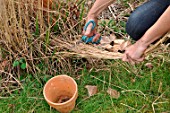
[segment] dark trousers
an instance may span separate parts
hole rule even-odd
[[[127,33],[131,36],[132,39],[136,40],[140,39],[151,26],[155,23],[168,7],[170,4],[170,0],[151,0],[147,2],[137,8],[136,9],[131,15],[128,20],[126,25],[126,29]]]

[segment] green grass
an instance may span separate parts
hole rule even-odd
[[[80,73],[78,77],[73,76],[77,82],[79,91],[79,96],[77,100],[75,109],[74,109],[73,113],[134,113],[139,112],[148,113],[152,113],[153,109],[152,105],[154,105],[154,110],[158,113],[164,112],[166,111],[170,111],[170,77],[170,62],[159,62],[158,64],[159,59],[154,59],[152,62],[154,66],[152,70],[144,66],[145,63],[139,64],[135,66],[130,65],[120,61],[108,61],[108,65],[107,70],[102,69],[98,71],[97,69],[89,70],[85,67]],[[44,84],[54,75],[48,75],[40,73],[36,75],[29,75],[27,74],[22,76],[21,81],[23,81],[23,90],[17,90],[12,93],[9,97],[5,98],[0,98],[0,112],[3,113],[29,113],[27,112],[34,113],[32,112],[41,113],[56,113],[56,111],[47,104],[43,97],[42,91]],[[87,94],[87,90],[85,89],[85,85],[94,85],[98,86],[99,92],[95,95],[89,98]],[[118,90],[121,94],[119,98],[115,99],[109,96],[106,92],[109,87]]]

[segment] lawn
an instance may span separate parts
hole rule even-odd
[[[76,39],[77,35],[81,33],[84,22],[84,18],[89,8],[85,8],[88,4],[90,8],[90,3],[83,0],[78,0],[72,4],[73,6],[78,5],[73,12],[69,13],[71,7],[61,2],[57,2],[55,12],[44,12],[40,10],[36,16],[36,12],[27,12],[27,5],[22,5],[23,0],[15,0],[11,2],[7,0],[7,6],[4,15],[0,20],[3,21],[0,25],[0,106],[0,113],[56,113],[57,111],[48,105],[43,96],[43,87],[48,80],[54,76],[62,74],[66,74],[74,78],[78,85],[78,97],[75,108],[71,113],[153,113],[169,113],[170,111],[170,49],[168,45],[160,45],[154,52],[149,54],[146,58],[145,61],[134,65],[118,60],[106,60],[91,58],[83,58],[75,56],[68,56],[68,54],[63,54],[70,52],[63,44]],[[99,30],[103,35],[107,35],[114,30],[114,34],[118,37],[128,37],[124,29],[126,20],[130,13],[129,5],[131,4],[135,7],[143,2],[143,0],[140,1],[128,0],[118,1],[117,0],[115,8],[115,15],[119,17],[117,21],[107,15],[107,10],[100,17],[104,16],[104,20],[99,18]],[[93,85],[98,87],[98,92],[94,95],[89,97],[87,89],[84,87],[87,85]],[[120,95],[117,99],[107,93],[108,88],[112,88],[120,93]],[[71,18],[71,14],[77,14],[78,19]],[[68,5],[73,2],[67,1]],[[68,21],[66,17],[70,17]],[[47,17],[50,15],[51,18]],[[79,13],[79,8],[81,9]]]
[[[160,58],[155,58],[152,62],[153,68],[149,68],[145,66],[146,62],[135,66],[130,65],[125,63],[121,61],[109,61],[109,63],[105,69],[101,68],[102,69],[95,69],[90,70],[85,67],[78,75],[74,77],[77,82],[78,86],[78,91],[79,95],[76,104],[76,106],[73,112],[78,113],[122,113],[126,112],[131,113],[141,112],[148,113],[157,112],[155,113],[168,112],[170,111],[169,105],[170,106],[169,100],[170,96],[170,63],[166,62],[160,61]],[[35,112],[39,113],[40,112],[48,113],[52,113],[57,111],[52,108],[51,109],[44,99],[42,92],[44,84],[53,76],[49,75],[40,73],[36,75],[27,74],[23,75],[23,79],[21,79],[23,88],[22,90],[17,89],[11,94],[7,97],[1,97],[0,112],[15,113]],[[88,98],[88,93],[85,87],[87,85],[94,85],[98,87],[98,93]],[[116,90],[120,92],[120,97],[117,99],[113,98],[106,92],[109,87]],[[72,76],[70,72],[68,75]]]

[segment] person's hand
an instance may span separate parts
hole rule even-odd
[[[125,52],[122,58],[122,61],[125,61],[130,63],[133,64],[140,62],[144,60],[144,53],[147,48],[147,46],[145,46],[139,42],[134,43],[136,44],[131,45],[125,49]]]
[[[93,37],[93,42],[95,42],[100,38],[100,34],[98,33],[97,33],[96,29],[92,30],[92,28],[93,24],[91,23],[90,23],[87,28],[85,32],[83,29],[83,35],[88,36],[86,37],[91,37],[95,35],[94,39]],[[97,27],[97,19],[93,17],[88,17],[87,21],[86,22],[86,23],[91,20],[94,20],[96,24]]]

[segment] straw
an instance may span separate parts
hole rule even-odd
[[[87,44],[81,43],[79,44],[65,44],[65,47],[70,50],[76,53],[73,54],[76,55],[80,57],[89,58],[104,59],[121,59],[123,55],[122,53],[116,52],[110,52],[106,50],[99,47],[99,46]],[[157,50],[157,49],[159,46],[161,44],[169,39],[170,39],[170,32],[165,35],[158,41],[154,44],[149,46],[149,48],[145,51],[144,55],[145,53],[145,56],[150,55],[153,51]]]

